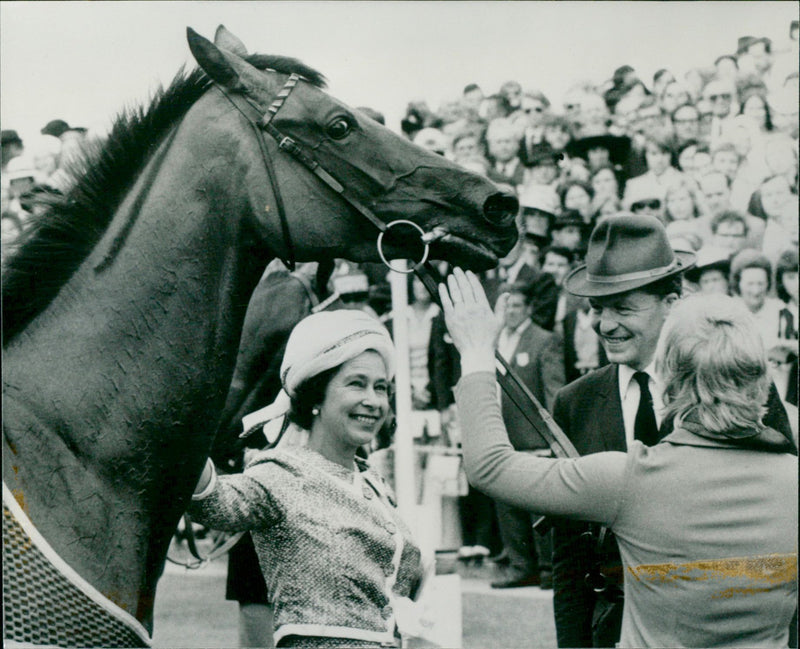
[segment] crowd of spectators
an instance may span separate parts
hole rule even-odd
[[[497,268],[482,277],[490,300],[511,286],[520,300],[520,309],[535,326],[551,335],[565,383],[608,362],[593,328],[590,304],[563,291],[563,278],[582,260],[590,233],[601,219],[621,211],[654,215],[664,223],[673,248],[697,253],[697,267],[685,277],[685,291],[738,295],[760,322],[777,388],[788,407],[797,406],[798,332],[798,155],[798,21],[791,22],[787,44],[777,49],[768,38],[745,36],[732,43],[732,50],[687,71],[660,69],[650,78],[643,78],[632,65],[620,66],[606,82],[578,82],[556,104],[539,89],[508,80],[489,92],[473,83],[434,112],[423,100],[409,102],[400,126],[407,138],[513,190],[520,199],[518,244]],[[2,251],[9,255],[40,193],[69,191],[69,161],[86,137],[86,130],[55,119],[43,127],[37,140],[23,143],[15,130],[2,130]],[[449,446],[459,445],[452,389],[458,379],[458,364],[439,312],[421,285],[410,284],[412,393],[414,410],[438,413],[440,425],[424,428],[423,439],[432,433]],[[347,300],[386,320],[391,318],[386,271],[381,267],[340,262],[331,282]],[[503,555],[491,506],[479,493],[464,493],[461,558]],[[546,408],[553,387],[541,391]],[[362,109],[381,121],[378,112]]]

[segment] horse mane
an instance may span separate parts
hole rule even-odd
[[[35,201],[40,213],[29,218],[17,249],[4,260],[2,271],[2,309],[4,346],[47,306],[99,241],[139,172],[171,129],[213,83],[199,67],[188,74],[181,68],[167,89],[159,88],[148,105],[123,110],[117,117],[105,142],[89,144],[67,170],[76,182],[66,194],[46,193]],[[294,58],[270,55],[254,54],[247,57],[248,63],[261,70],[269,69],[284,74],[298,73],[315,87],[325,88],[324,76]]]

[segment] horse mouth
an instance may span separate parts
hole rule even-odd
[[[499,259],[497,254],[484,242],[449,232],[445,232],[431,243],[431,257],[441,259],[465,267],[470,270],[479,271],[487,270],[495,267]]]

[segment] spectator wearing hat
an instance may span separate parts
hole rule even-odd
[[[727,252],[718,248],[709,246],[698,249],[697,254],[697,261],[694,267],[686,271],[685,278],[697,286],[699,293],[706,295],[729,295],[729,289],[730,257]]]
[[[66,121],[59,119],[55,119],[50,121],[41,129],[40,133],[43,135],[48,135],[60,138],[65,132],[69,131],[71,127],[69,125]]]
[[[515,283],[502,288],[508,295],[503,324],[498,343],[498,351],[542,405],[550,404],[557,390],[564,385],[564,372],[561,355],[560,342],[556,335],[538,326],[532,321],[533,301],[532,286],[525,283]],[[549,535],[534,533],[533,524],[539,516],[529,511],[521,510],[498,501],[495,505],[503,544],[510,563],[502,579],[492,582],[492,588],[512,588],[539,584],[543,588],[552,588],[552,551]],[[501,412],[512,444],[516,450],[533,453],[549,451],[545,442],[534,432],[518,407],[504,395],[501,395]]]
[[[558,178],[559,172],[558,164],[562,155],[554,150],[548,142],[545,140],[537,144],[534,144],[526,155],[527,163],[524,184],[553,186]]]
[[[431,127],[426,127],[416,132],[413,138],[414,144],[443,156],[447,153],[448,147],[448,140],[444,133],[439,129]]]
[[[591,457],[554,459],[516,452],[509,442],[497,401],[493,350],[499,326],[474,276],[457,271],[440,290],[449,331],[462,357],[462,377],[455,392],[462,425],[465,467],[469,481],[514,506],[608,526],[620,546],[625,591],[622,618],[594,645],[606,647],[786,645],[796,590],[797,452],[793,440],[763,425],[761,416],[770,391],[763,346],[755,337],[747,311],[729,297],[689,299],[681,305],[670,286],[665,295],[648,283],[665,285],[685,268],[668,247],[662,228],[658,247],[640,230],[631,238],[605,231],[601,245],[609,252],[625,240],[627,262],[645,252],[663,253],[650,262],[616,264],[590,246],[590,269],[573,270],[571,290],[591,292],[601,331],[614,349],[615,360],[656,365],[664,383],[664,419],[675,424],[663,442],[625,438],[624,410],[643,404],[641,417],[631,416],[633,430],[655,430],[645,373],[635,374],[632,404],[626,404],[621,394],[622,367],[616,363],[565,386],[556,398],[556,417],[576,415],[576,427],[564,429],[573,438],[579,426],[591,438],[607,437]],[[579,647],[591,642],[591,618],[574,619],[576,609],[595,608],[573,600],[567,627],[558,626],[561,583],[555,575],[555,602],[559,646]],[[572,554],[563,567],[593,601],[608,597],[607,591],[599,595],[586,585],[584,567]],[[594,385],[580,404],[559,401],[562,394],[576,397],[597,375],[620,375],[618,381]],[[762,566],[766,555],[778,562],[756,589],[748,566]],[[599,611],[595,631],[611,620]],[[644,348],[658,363],[641,359]]]
[[[490,122],[486,131],[486,139],[489,159],[492,165],[487,175],[494,181],[511,185],[515,188],[524,183],[524,168],[518,156],[519,146],[519,139],[516,128],[508,118],[497,118]]]
[[[14,158],[23,154],[24,150],[24,145],[16,130],[2,130],[0,137],[0,153],[2,156],[2,172],[5,173],[9,162]]]
[[[410,102],[407,106],[405,114],[401,121],[401,130],[409,139],[413,141],[415,136],[421,129],[434,126],[441,123],[425,101],[418,100]]]
[[[604,166],[612,165],[619,174],[627,163],[631,148],[631,140],[626,136],[617,136],[609,134],[602,134],[593,136],[583,137],[572,141],[567,147],[566,152],[571,156],[580,158],[586,161],[590,172]]]
[[[519,196],[520,207],[523,223],[523,233],[526,239],[531,239],[541,249],[550,243],[550,231],[556,215],[559,211],[559,197],[553,188],[548,185],[529,184],[524,187]]]
[[[551,232],[551,236],[553,245],[565,248],[571,251],[576,258],[581,257],[583,248],[585,223],[580,213],[574,210],[566,210],[554,219]]]
[[[769,260],[757,250],[747,248],[738,252],[731,260],[731,281],[732,293],[740,299],[756,319],[762,338],[765,342],[770,340],[777,336],[780,330],[780,315],[783,305],[779,299],[771,296],[770,292],[772,288],[773,270]]]

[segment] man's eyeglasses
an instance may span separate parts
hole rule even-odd
[[[728,93],[724,93],[720,94],[712,94],[707,96],[706,99],[713,102],[720,99],[728,101],[732,100],[732,95]]]
[[[646,200],[635,201],[631,206],[631,210],[635,212],[640,211],[645,209],[658,210],[661,206],[661,201],[658,199],[644,199]]]
[[[700,119],[699,117],[694,117],[696,118],[690,118],[674,119],[673,122],[675,124],[687,124],[698,123]]]

